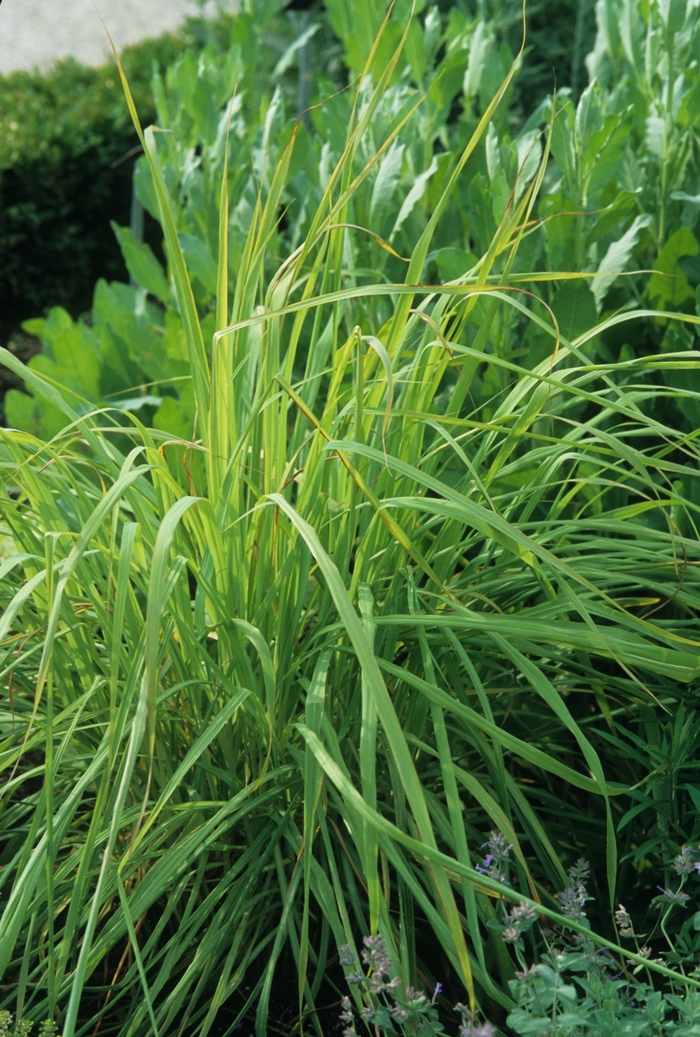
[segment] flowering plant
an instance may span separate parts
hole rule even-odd
[[[519,968],[509,986],[514,1005],[501,1032],[490,1022],[478,1022],[462,1003],[455,1006],[461,1017],[458,1037],[495,1037],[499,1032],[537,1037],[700,1037],[700,991],[673,985],[667,990],[655,989],[649,966],[673,966],[679,978],[700,979],[700,911],[686,921],[672,939],[666,927],[671,913],[687,907],[692,897],[684,888],[692,876],[700,874],[700,851],[684,844],[668,866],[678,881],[659,889],[650,906],[660,912],[650,934],[637,933],[631,914],[621,903],[614,915],[620,939],[635,943],[634,958],[621,960],[589,935],[585,905],[592,899],[586,885],[591,871],[588,862],[580,858],[568,871],[568,886],[556,895],[562,924],[538,933],[545,946],[534,963],[527,965],[524,936],[533,929],[540,916],[536,906],[527,900],[508,905],[507,893],[498,901],[501,916],[488,923],[514,951]],[[438,982],[432,997],[403,985],[381,936],[365,937],[362,959],[367,974],[358,967],[354,949],[349,945],[341,950],[341,964],[352,969],[345,978],[356,990],[356,1008],[349,997],[343,997],[344,1037],[357,1037],[356,1017],[375,1028],[376,1034],[401,1032],[412,1035],[442,1037],[445,1032],[438,1015],[437,1000],[443,988]],[[481,848],[487,852],[475,871],[508,887],[509,854],[513,848],[500,832],[493,831]],[[668,946],[652,958],[651,943],[658,931]]]
[[[700,928],[700,912],[684,924],[673,943],[665,926],[673,910],[686,907],[691,897],[683,888],[693,874],[700,873],[699,851],[683,845],[670,865],[678,878],[676,886],[662,887],[650,903],[662,912],[649,937],[651,941],[658,927],[669,947],[652,960],[650,944],[641,944],[629,912],[621,903],[614,915],[620,939],[635,941],[636,959],[620,961],[579,930],[587,924],[585,906],[590,897],[585,885],[591,868],[582,858],[568,871],[569,885],[556,896],[563,916],[580,927],[573,935],[563,929],[543,937],[548,947],[537,962],[526,968],[521,937],[534,923],[538,915],[534,909],[524,913],[527,904],[518,904],[500,923],[503,940],[513,945],[522,968],[509,986],[517,1007],[507,1016],[507,1025],[512,1033],[542,1037],[590,1037],[655,1037],[660,1034],[689,1037],[700,1034],[700,991],[686,988],[682,993],[656,990],[647,967],[646,982],[636,978],[645,967],[639,959],[677,968],[682,976],[684,965],[692,965],[691,977],[700,975],[696,966],[700,937],[691,938],[689,930]]]
[[[431,996],[404,984],[398,975],[392,975],[395,970],[381,935],[366,936],[363,941],[362,962],[367,970],[366,974],[358,968],[355,950],[348,944],[340,949],[340,964],[353,970],[346,975],[347,982],[356,989],[356,1002],[360,1003],[359,1016],[365,1024],[374,1026],[377,1033],[398,1028],[405,1034],[420,1037],[442,1037],[444,1030],[437,1011],[437,1000],[442,991],[442,984],[437,982]],[[496,1037],[496,1029],[489,1023],[475,1023],[471,1011],[461,1004],[454,1006],[462,1018],[458,1037]],[[356,1022],[356,1011],[350,998],[346,995],[342,999],[341,1021],[346,1025],[342,1037],[357,1037]]]

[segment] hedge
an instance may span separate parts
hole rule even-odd
[[[48,306],[61,305],[76,315],[89,309],[96,280],[101,276],[110,280],[127,278],[119,247],[109,227],[110,220],[129,225],[133,167],[137,142],[128,114],[114,64],[92,69],[70,59],[57,63],[48,73],[16,72],[0,78],[0,326],[0,342],[4,343],[27,317],[40,315]],[[148,123],[155,115],[149,84],[154,67],[164,67],[188,47],[200,50],[209,40],[226,47],[231,17],[223,17],[214,24],[191,18],[177,34],[170,34],[124,49],[122,59],[142,117]]]

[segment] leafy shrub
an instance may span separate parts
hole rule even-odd
[[[104,212],[112,211],[122,224],[129,221],[132,163],[121,161],[138,140],[114,101],[115,76],[65,60],[49,75],[14,73],[2,82],[3,109],[0,185],[0,246],[3,256],[0,284],[3,300],[3,338],[20,320],[52,303],[84,310],[89,306],[91,290],[99,271],[116,278],[125,276],[120,254],[106,234],[94,234],[94,223],[104,223]]]
[[[279,58],[274,75],[261,42],[265,12],[240,13],[233,23],[230,48],[224,60],[214,49],[185,54],[153,82],[159,125],[171,132],[157,138],[164,176],[173,196],[178,239],[194,277],[195,300],[209,339],[215,310],[219,187],[224,160],[227,155],[230,218],[229,277],[235,284],[258,209],[268,202],[273,174],[296,126],[296,97],[285,90],[284,73],[298,39]],[[194,403],[180,317],[169,274],[148,244],[139,244],[127,228],[114,227],[136,290],[100,282],[96,287],[90,320],[73,320],[64,308],[54,308],[48,317],[25,322],[25,329],[41,338],[45,352],[30,365],[75,391],[87,405],[114,404],[131,409],[145,407],[142,415],[157,426],[182,436],[192,422]],[[349,204],[352,223],[372,221],[392,245],[383,250],[369,237],[353,243],[352,261],[361,281],[374,271],[389,279],[399,276],[404,263],[397,257],[426,223],[430,197],[448,173],[447,154],[440,160],[433,152],[454,96],[460,93],[476,22],[460,21],[459,45],[440,62],[434,62],[440,35],[451,30],[439,22],[425,29],[434,65],[428,73],[439,89],[427,114],[418,111],[401,127],[389,152],[363,176]],[[352,116],[352,100],[341,94],[313,112],[313,134],[300,125],[280,204],[284,204],[284,225],[276,218],[270,222],[262,276],[271,276],[280,255],[292,253],[308,233],[329,172],[345,148],[343,127]],[[378,105],[354,161],[359,175],[383,138],[410,114],[420,97],[415,87],[400,81],[390,86]],[[12,390],[5,399],[8,424],[50,438],[62,425],[62,418],[43,401]],[[136,165],[135,186],[144,208],[157,220],[160,214],[145,160]],[[337,89],[329,73],[319,78],[331,95]],[[260,290],[251,284],[243,307]],[[72,360],[78,351],[87,358],[78,368]],[[372,92],[365,86],[360,103],[366,103]],[[228,104],[236,84],[236,96],[229,113]],[[145,294],[157,305],[146,304]]]
[[[584,85],[584,60],[595,40],[595,17],[593,0],[537,0],[527,4],[528,43],[519,77],[519,88],[513,100],[520,117],[527,117],[540,101],[551,92],[555,85],[571,87],[576,101]],[[415,13],[420,14],[435,8],[445,15],[458,14],[493,26],[499,40],[506,43],[513,53],[517,52],[521,41],[523,8],[519,0],[439,0],[435,5],[425,0],[418,0]],[[342,3],[337,0],[325,1],[336,31],[345,44],[347,61],[351,68],[358,52],[367,51],[367,45],[373,42],[372,29],[378,30],[386,9],[374,0],[362,4],[354,0]],[[398,4],[394,9],[392,21],[396,27],[405,21],[410,4]],[[416,60],[420,61],[420,43],[418,52],[403,59],[415,69]]]
[[[21,321],[58,304],[74,316],[89,311],[97,278],[124,280],[125,271],[121,253],[107,229],[107,218],[128,225],[131,198],[132,150],[137,143],[110,69],[91,69],[66,60],[48,74],[17,73],[0,80],[0,232],[3,261],[0,280],[3,308],[0,318],[0,339],[6,341],[18,330]],[[227,18],[211,24],[192,18],[178,34],[126,48],[123,58],[142,120],[149,122],[155,111],[148,86],[154,65],[166,68],[188,46],[197,54],[208,43],[220,51],[229,46]],[[531,8],[531,39],[535,40],[534,52],[526,63],[523,82],[531,96],[535,76],[537,95],[549,88],[552,65],[566,57],[561,41],[570,36],[571,13],[560,3]],[[507,35],[512,48],[519,43],[520,7],[507,5],[470,13],[495,24],[497,33]],[[289,37],[289,27],[279,18],[266,41],[269,72],[275,65],[275,49]],[[334,48],[323,27],[314,68],[317,76],[327,67],[326,57]],[[154,247],[159,240],[149,224],[146,237]],[[538,36],[537,19],[542,15],[547,31]],[[557,70],[560,81],[569,82],[566,66]],[[499,70],[491,61],[491,80],[497,84]],[[552,32],[553,22],[562,27]],[[470,10],[465,2],[463,15]]]

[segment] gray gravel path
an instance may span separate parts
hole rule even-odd
[[[97,11],[97,7],[118,48],[174,29],[189,15],[195,14],[200,8],[195,0],[3,0],[0,4],[0,74],[19,69],[45,68],[57,59],[71,55],[88,65],[102,64],[109,46],[106,34]],[[209,0],[209,13],[213,13],[215,2]],[[226,0],[225,6],[233,6],[233,0]]]

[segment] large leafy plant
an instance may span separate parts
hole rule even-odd
[[[700,102],[700,79],[695,58],[700,38],[700,10],[695,3],[652,3],[646,6],[612,0],[600,0],[596,7],[599,35],[586,63],[592,80],[575,108],[565,97],[552,102],[557,110],[551,146],[560,180],[542,200],[539,212],[546,217],[568,211],[571,215],[547,219],[545,243],[548,267],[596,271],[597,277],[589,283],[593,299],[582,285],[561,287],[559,314],[568,309],[575,328],[590,320],[594,303],[598,313],[648,303],[660,309],[696,310],[698,241],[696,237],[700,206],[697,195],[698,147],[697,118]],[[661,321],[647,327],[645,337],[609,336],[597,346],[613,356],[622,347],[624,355],[693,348],[695,335],[678,327]],[[698,422],[693,403],[686,400],[681,407],[689,428]],[[622,279],[616,275],[634,266],[643,270]]]

